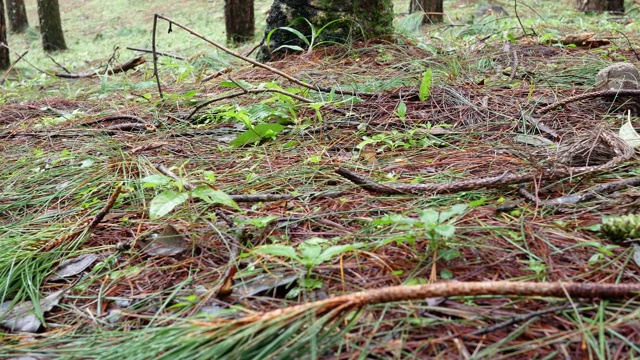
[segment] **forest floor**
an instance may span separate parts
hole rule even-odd
[[[176,6],[123,1],[107,9],[97,1],[65,1],[61,3],[69,50],[47,56],[40,51],[37,30],[9,37],[13,54],[31,50],[6,76],[0,92],[0,300],[1,358],[72,359],[318,358],[621,359],[640,357],[640,301],[627,291],[640,283],[640,248],[634,242],[638,219],[632,216],[605,233],[602,220],[638,212],[638,159],[618,133],[627,121],[638,126],[637,107],[606,96],[572,97],[594,91],[596,73],[614,62],[638,63],[638,12],[633,6],[625,16],[577,14],[568,2],[526,1],[502,14],[477,14],[478,4],[445,2],[446,23],[420,27],[415,17],[398,13],[397,36],[313,49],[263,66],[250,64],[186,32],[159,19],[158,49],[175,55],[158,57],[159,94],[151,54],[125,50],[126,46],[150,48],[153,13],[158,13],[222,43],[220,1]],[[147,61],[124,73],[107,72],[140,54]],[[588,32],[594,36],[576,45],[561,44],[568,35]],[[261,25],[269,3],[256,2]],[[256,42],[233,51],[247,54]],[[89,78],[65,78],[89,71]],[[27,1],[31,21],[35,5]],[[213,16],[201,9],[218,7]]]

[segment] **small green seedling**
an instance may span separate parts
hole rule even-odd
[[[149,215],[151,220],[155,220],[167,214],[191,197],[198,198],[210,204],[216,204],[225,205],[239,210],[238,206],[229,195],[220,190],[216,190],[207,185],[201,185],[197,186],[191,190],[186,190],[184,185],[180,180],[176,180],[164,175],[158,174],[154,174],[141,179],[143,188],[164,188],[166,189],[154,197],[149,204]]]
[[[330,241],[322,238],[314,237],[307,240],[295,247],[289,245],[275,244],[261,246],[253,250],[254,253],[259,254],[275,256],[287,258],[294,262],[304,266],[306,269],[306,273],[305,277],[299,281],[300,288],[308,290],[316,289],[322,286],[322,282],[312,277],[313,268],[324,263],[334,261],[342,254],[359,249],[365,245],[362,243],[357,243],[342,245],[334,245],[328,246]],[[297,295],[297,292],[292,293]]]

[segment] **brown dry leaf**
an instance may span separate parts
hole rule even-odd
[[[221,299],[230,296],[233,290],[234,281],[233,278],[237,272],[237,267],[234,265],[232,265],[221,280],[219,287],[215,292],[215,298]]]
[[[236,287],[236,293],[242,298],[256,296],[269,296],[278,297],[277,293],[286,293],[290,287],[294,284],[298,277],[294,275],[286,275],[276,272],[272,273],[259,275],[252,279],[244,281]]]
[[[29,332],[34,333],[38,331],[42,324],[39,316],[36,315],[36,309],[31,301],[25,301],[12,307],[12,301],[6,301],[0,305],[0,326],[15,332]],[[66,288],[52,293],[39,301],[39,310],[43,313],[50,311],[56,306],[64,295],[78,283],[79,279],[72,283]]]
[[[581,33],[579,34],[570,34],[565,37],[561,42],[565,45],[570,45],[572,44],[581,47],[595,48],[610,44],[610,41],[606,39],[594,39],[593,37],[596,33]]]
[[[364,159],[371,165],[375,165],[377,163],[376,152],[374,151],[362,151],[361,154]]]
[[[49,281],[53,281],[76,275],[83,271],[87,268],[97,260],[98,260],[98,256],[94,254],[84,254],[77,257],[66,260],[61,263],[53,274],[46,279]]]
[[[419,129],[415,132],[417,133],[424,134],[437,135],[441,135],[450,134],[453,132],[452,131],[444,127],[440,126],[436,126],[428,129]]]
[[[174,226],[167,224],[163,229],[162,233],[153,239],[150,243],[146,244],[143,243],[144,251],[147,255],[154,256],[174,256],[179,254],[188,249],[188,245],[186,240]]]
[[[577,46],[583,46],[584,43],[592,38],[595,34],[596,33],[582,33],[578,34],[568,34],[562,41],[563,45],[568,45],[573,44]]]

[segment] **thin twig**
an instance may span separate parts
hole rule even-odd
[[[637,59],[638,60],[640,61],[640,56],[633,47],[633,45],[632,43],[626,35],[626,34],[618,30],[617,32],[621,34],[626,40],[628,44],[630,50],[633,52]]]
[[[9,73],[15,66],[28,52],[28,50],[26,51],[20,55],[18,57],[9,67],[4,73],[2,79],[0,79],[0,85],[3,85],[5,82]],[[4,43],[2,43],[2,47],[9,49]]]
[[[158,14],[154,14],[154,19],[152,33],[152,46],[153,68],[153,75],[156,79],[159,94],[160,98],[163,98],[163,95],[157,67],[157,59],[158,59],[156,47],[156,36],[157,20],[159,16]]]
[[[50,54],[47,54],[47,56],[53,63],[59,67],[68,74],[72,73],[65,67],[61,64],[56,61]]]
[[[528,182],[534,179],[541,180],[553,180],[575,175],[607,171],[613,167],[631,158],[634,154],[634,150],[626,144],[615,140],[613,135],[603,132],[603,141],[616,150],[617,155],[603,165],[574,167],[556,167],[548,169],[534,170],[529,172],[510,174],[506,172],[498,176],[469,180],[463,180],[440,184],[412,184],[382,185],[354,172],[342,167],[336,168],[336,173],[372,192],[387,194],[414,194],[427,192],[434,193],[450,193],[487,188],[493,188],[499,186],[519,184],[524,182]]]
[[[179,27],[197,37],[210,44],[231,55],[249,63],[255,66],[260,67],[280,76],[298,85],[315,91],[326,92],[328,93],[332,91],[337,93],[355,96],[374,96],[375,94],[353,91],[335,90],[337,89],[326,88],[310,84],[295,78],[292,76],[282,71],[252,59],[233,51],[195,31],[186,26],[176,22],[173,20],[162,15],[156,14],[155,15],[154,19],[159,18],[167,21],[171,24],[174,24]],[[154,35],[155,33],[155,21],[154,23]]]
[[[53,74],[45,71],[37,67],[30,62],[25,58],[24,57],[24,61],[33,68],[37,71],[41,73],[49,76],[53,76]],[[8,45],[4,43],[0,43],[0,46],[7,48],[9,51],[15,54],[19,54],[18,53],[12,50]]]
[[[88,125],[97,123],[124,119],[125,120],[132,120],[143,124],[147,122],[137,116],[133,115],[125,114],[116,114],[118,115],[113,115],[81,123],[81,125]]]
[[[572,304],[567,304],[563,306],[560,306],[538,311],[525,314],[519,315],[507,320],[486,328],[484,328],[474,331],[467,335],[462,336],[478,336],[486,334],[508,327],[517,323],[527,321],[533,318],[548,314],[566,310],[572,308]]]
[[[115,203],[118,197],[122,192],[123,183],[119,183],[114,190],[112,194],[109,198],[107,202],[101,210],[95,215],[93,219],[89,224],[88,228],[91,230],[93,229],[101,222],[111,209]]]
[[[123,72],[133,69],[139,65],[143,64],[147,61],[141,55],[128,61],[120,65],[107,70],[107,74],[111,75]],[[62,78],[74,79],[95,77],[100,73],[97,69],[92,71],[84,72],[75,74],[55,73],[52,75],[54,76]]]
[[[322,315],[339,308],[345,311],[350,311],[367,306],[402,301],[417,300],[434,297],[477,296],[489,295],[494,296],[522,296],[529,297],[536,296],[562,298],[578,298],[593,299],[597,298],[622,299],[637,297],[640,291],[640,284],[603,284],[593,283],[559,282],[544,283],[536,282],[488,281],[480,282],[457,282],[439,283],[424,285],[402,285],[368,290],[267,312],[250,315],[236,321],[238,325],[247,323],[262,322],[278,319],[291,314],[300,314],[310,311],[318,315]]]
[[[180,60],[186,60],[187,58],[166,52],[156,51],[156,54],[162,56],[168,57]],[[126,49],[145,53],[149,53],[153,54],[153,50],[131,47],[126,47]]]
[[[517,74],[517,70],[519,61],[517,51],[514,47],[513,52],[513,57],[512,70],[508,82],[509,80],[509,83],[513,82]]]
[[[544,107],[537,110],[536,113],[543,114],[551,110],[556,108],[573,102],[591,98],[603,97],[612,96],[640,96],[640,89],[620,89],[616,90],[612,89],[613,90],[606,90],[591,92],[586,93],[573,96],[562,100]]]
[[[232,68],[226,68],[221,70],[220,70],[212,74],[207,76],[200,81],[201,83],[206,82],[213,79],[218,77],[224,74],[226,74],[232,71]]]
[[[118,197],[122,192],[122,183],[119,183],[116,187],[103,208],[90,220],[84,222],[69,234],[60,237],[45,245],[41,250],[43,252],[47,252],[52,250],[64,243],[68,243],[73,241],[83,234],[83,233],[90,232],[101,222],[111,209]]]
[[[524,36],[527,36],[526,30],[522,23],[517,10],[517,4],[518,0],[514,0],[514,13],[521,28]],[[538,36],[533,28],[529,28],[532,30],[532,35],[534,36]]]
[[[162,164],[160,164],[156,166],[157,170],[164,175],[169,177],[179,182],[183,185],[185,189],[190,191],[194,190],[196,186],[193,185],[187,182],[181,180],[177,175],[172,172]]]
[[[227,99],[233,98],[247,94],[258,94],[270,92],[278,93],[286,95],[306,103],[313,103],[314,101],[310,99],[303,97],[299,95],[293,94],[284,90],[275,88],[263,89],[245,89],[243,91],[225,95],[206,101],[196,106],[192,111],[183,121],[187,121],[193,117],[198,111],[207,106],[215,102]]]

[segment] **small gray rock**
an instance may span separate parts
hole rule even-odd
[[[639,89],[640,74],[636,67],[632,64],[623,62],[619,62],[606,67],[596,74],[596,90],[610,90],[633,89]]]
[[[475,12],[477,16],[492,15],[509,15],[506,10],[502,7],[498,5],[487,5],[489,6],[484,6],[479,8]]]

